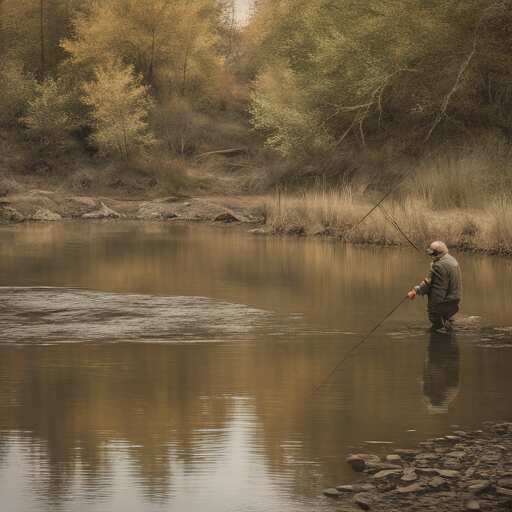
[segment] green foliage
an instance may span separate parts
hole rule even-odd
[[[147,87],[141,85],[141,79],[134,77],[131,67],[124,67],[118,63],[112,62],[95,68],[95,80],[84,85],[85,101],[92,109],[91,115],[94,132],[91,136],[91,140],[98,148],[102,155],[111,155],[125,160],[143,148],[151,145],[155,142],[152,134],[148,132],[145,118],[149,107],[151,103],[147,96]]]
[[[48,78],[43,83],[36,86],[37,97],[30,102],[26,114],[21,117],[21,121],[27,126],[27,134],[31,137],[40,141],[43,147],[48,147],[55,149],[63,150],[73,144],[71,133],[74,127],[73,117],[69,112],[70,95],[66,94],[58,81]]]
[[[379,145],[392,144],[399,150],[410,150],[436,138],[442,140],[446,137],[478,135],[497,128],[508,138],[512,135],[512,113],[510,105],[512,61],[511,0],[428,2],[420,0],[368,0],[356,2],[349,0],[284,0],[279,2],[262,0],[247,32],[259,68],[252,108],[255,127],[270,130],[268,143],[287,153],[293,148],[301,149],[311,144],[312,134],[323,132],[340,147],[356,142],[364,148],[370,143]],[[290,112],[300,113],[306,120],[302,126]]]
[[[21,63],[4,58],[0,59],[0,125],[8,127],[12,127],[17,124],[19,118],[27,107],[30,100],[34,98],[36,86],[34,79],[30,76],[22,72],[22,68]]]
[[[261,74],[255,84],[255,91],[252,96],[251,114],[253,115],[253,124],[255,128],[268,134],[266,145],[278,148],[284,155],[307,153],[315,149],[328,150],[332,144],[332,140],[321,126],[318,112],[310,108],[311,101],[308,89],[302,86],[300,76],[290,68],[279,63],[271,67]]]
[[[88,13],[80,16],[74,21],[76,38],[63,41],[63,47],[71,54],[74,65],[88,70],[112,60],[121,60],[124,64],[133,66],[135,73],[142,75],[144,84],[154,86],[166,94],[170,92],[195,93],[208,87],[210,83],[221,71],[221,62],[216,50],[221,19],[221,12],[215,0],[203,0],[192,2],[181,0],[173,2],[162,0],[147,1],[133,0],[106,0],[92,2]]]

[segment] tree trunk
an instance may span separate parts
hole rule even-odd
[[[44,37],[44,0],[40,0],[40,22],[41,56],[41,80],[44,81],[45,71],[45,60]]]

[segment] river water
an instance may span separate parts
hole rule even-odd
[[[512,348],[483,348],[462,333],[436,340],[415,326],[427,325],[423,299],[407,301],[367,339],[311,398],[307,398],[344,356],[426,275],[429,260],[411,249],[360,248],[326,240],[253,236],[246,229],[163,223],[111,222],[71,222],[1,227],[0,236],[0,511],[108,511],[239,512],[335,510],[335,506],[321,494],[323,488],[351,482],[358,477],[344,461],[349,454],[372,451],[385,456],[395,447],[410,448],[423,439],[449,434],[453,429],[478,428],[483,421],[512,420]],[[460,317],[479,315],[495,326],[512,326],[512,263],[505,259],[455,254],[461,265],[464,295]]]

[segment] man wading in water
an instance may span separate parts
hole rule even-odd
[[[461,297],[461,280],[458,262],[452,256],[448,254],[448,249],[445,243],[440,241],[435,241],[430,246],[427,252],[433,259],[428,274],[421,283],[408,293],[408,297],[412,300],[417,295],[428,295],[427,311],[429,319],[432,324],[431,331],[452,332],[453,328],[453,316],[459,311],[459,304]]]

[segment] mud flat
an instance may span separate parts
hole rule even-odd
[[[456,430],[452,434],[419,443],[416,449],[394,449],[392,454],[381,456],[374,453],[353,454],[346,460],[356,472],[361,472],[362,478],[354,483],[323,490],[326,496],[339,502],[339,512],[348,512],[366,510],[391,512],[395,511],[406,512],[420,511],[445,512],[482,510],[493,511],[512,511],[512,422],[495,423],[484,423],[481,429],[473,431]]]

